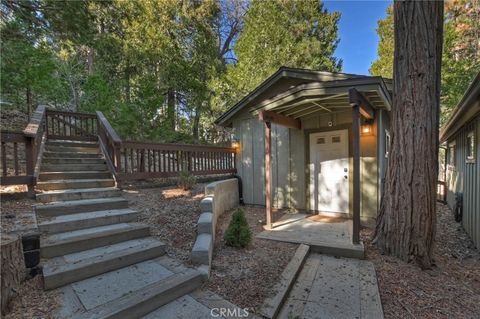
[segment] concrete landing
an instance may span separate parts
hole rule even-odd
[[[357,244],[353,244],[351,235],[352,231],[352,220],[348,219],[336,219],[317,215],[299,214],[286,214],[279,220],[273,224],[273,229],[264,231],[257,235],[257,238],[309,245],[313,252],[342,257],[357,258],[364,258],[364,248],[363,243]]]
[[[308,258],[279,314],[278,318],[328,319],[355,318],[361,319],[374,318],[379,319],[383,318],[383,312],[377,284],[375,271],[372,263],[364,260],[332,257],[318,254],[311,254]]]

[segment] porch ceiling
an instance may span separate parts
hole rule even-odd
[[[352,79],[337,81],[308,83],[296,86],[274,97],[259,104],[255,109],[251,110],[252,114],[257,114],[261,111],[269,111],[296,119],[305,118],[321,114],[325,114],[342,111],[346,109],[351,108],[348,91],[352,88],[356,89],[364,95],[373,108],[390,110],[391,101],[389,93],[385,86],[374,77],[369,79]]]

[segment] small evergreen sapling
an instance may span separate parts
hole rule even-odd
[[[252,237],[251,231],[248,224],[245,214],[244,209],[238,208],[233,214],[228,227],[225,233],[224,238],[227,246],[238,247],[244,248],[248,246],[251,241]]]

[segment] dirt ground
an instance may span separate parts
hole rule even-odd
[[[211,290],[238,306],[249,309],[253,312],[257,312],[259,307],[270,292],[272,287],[277,281],[284,269],[295,253],[298,245],[255,238],[255,235],[263,230],[261,221],[265,215],[265,208],[245,206],[246,217],[252,232],[252,243],[245,249],[233,248],[225,245],[223,236],[228,226],[233,211],[228,212],[221,216],[218,221],[212,265],[211,277],[205,285],[207,289]]]
[[[10,311],[2,318],[9,319],[38,318],[53,318],[52,314],[58,307],[58,290],[48,291],[43,291],[43,280],[42,276],[38,275],[31,279],[24,281],[17,291],[17,296],[11,302],[9,306]],[[32,221],[31,214],[32,210],[31,206],[35,201],[31,199],[22,198],[24,199],[15,198],[9,199],[7,195],[1,194],[1,234],[10,232],[19,226],[28,228]]]
[[[414,264],[406,264],[393,257],[381,255],[375,247],[371,245],[373,230],[363,229],[361,235],[366,247],[366,257],[374,263],[377,274],[385,318],[480,318],[480,252],[474,248],[473,243],[460,225],[454,221],[453,215],[446,205],[438,204],[437,225],[437,230],[434,255],[436,265],[432,270],[424,271]]]
[[[196,224],[201,213],[200,208],[200,202],[203,198],[205,184],[196,184],[192,190],[185,191],[173,186],[160,188],[128,188],[123,191],[123,196],[128,199],[131,208],[137,210],[140,214],[139,221],[149,225],[151,228],[152,235],[159,239],[167,245],[167,254],[171,257],[183,262],[189,263],[191,252],[196,235]]]

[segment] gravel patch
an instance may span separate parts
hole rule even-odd
[[[254,237],[263,230],[261,221],[265,216],[265,208],[246,206],[245,209],[247,220],[252,231],[253,235],[252,243],[245,249],[239,249],[226,246],[223,236],[234,211],[227,212],[218,219],[211,273],[211,278],[204,284],[204,288],[212,291],[240,307],[247,308],[252,312],[258,311],[264,300],[268,296],[284,269],[295,253],[297,245],[288,243],[259,239]]]
[[[369,229],[362,230],[361,235],[365,245],[367,258],[375,264],[385,318],[480,318],[480,253],[463,229],[460,224],[455,222],[453,214],[446,205],[437,203],[437,230],[434,254],[435,264],[432,270],[423,271],[414,264],[407,264],[393,257],[381,255],[377,249],[370,243],[374,232]]]

